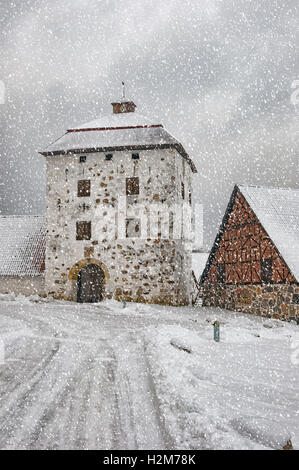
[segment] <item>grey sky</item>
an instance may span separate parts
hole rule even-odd
[[[138,0],[63,0],[0,1],[0,78],[6,85],[6,102],[0,105],[1,145],[0,209],[3,214],[42,213],[45,205],[45,168],[43,157],[37,153],[62,134],[66,129],[110,112],[110,102],[121,96],[121,80],[126,80],[128,96],[134,100],[141,114],[156,116],[181,141],[196,163],[199,173],[194,179],[195,200],[204,204],[205,244],[210,245],[218,227],[234,183],[241,183],[299,187],[298,168],[298,131],[299,113],[290,102],[291,83],[299,78],[298,41],[299,20],[297,0],[188,0]]]

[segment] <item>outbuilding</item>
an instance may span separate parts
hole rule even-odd
[[[45,250],[46,242],[46,224],[45,217],[41,216],[0,216],[0,293],[5,294],[13,292],[17,294],[29,295],[34,294],[42,295],[44,291]]]
[[[203,289],[203,304],[209,306],[218,306],[223,308],[285,319],[299,319],[299,189],[277,188],[237,185],[234,189],[201,278],[201,285]]]

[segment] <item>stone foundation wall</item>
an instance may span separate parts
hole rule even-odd
[[[273,284],[269,285],[203,285],[203,304],[206,306],[218,306],[230,310],[277,318],[284,320],[289,320],[294,319],[299,320],[299,306],[298,302],[299,292],[299,285],[291,284]]]
[[[13,276],[0,276],[0,294],[8,294],[13,292],[16,294],[21,294],[27,296],[36,294],[37,295],[44,295],[45,287],[45,281],[44,276],[25,277]]]
[[[191,290],[189,275],[190,270],[186,269],[190,262],[187,256],[183,257],[184,250],[178,246],[177,242],[166,240],[155,241],[151,240],[145,241],[134,241],[134,246],[131,241],[123,240],[108,243],[105,247],[96,245],[90,258],[84,258],[83,249],[81,254],[77,253],[74,257],[67,256],[63,263],[57,263],[54,273],[48,271],[47,280],[47,293],[56,298],[77,301],[77,274],[85,264],[99,264],[105,272],[104,297],[137,302],[154,303],[169,305],[186,305],[190,304]],[[77,272],[73,274],[75,265],[78,264]]]

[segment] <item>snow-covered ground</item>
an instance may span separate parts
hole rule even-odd
[[[294,448],[299,448],[299,354],[295,351],[299,346],[299,325],[207,308],[174,308],[128,303],[125,310],[120,303],[109,301],[97,305],[42,301],[37,298],[28,299],[12,296],[0,296],[0,399],[0,448],[35,449],[91,448],[102,449],[141,449],[168,448],[197,449],[201,448],[224,449],[282,448],[290,438]],[[221,342],[214,342],[212,322],[217,318],[221,323]]]

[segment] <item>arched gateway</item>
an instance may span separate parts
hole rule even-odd
[[[104,272],[99,265],[93,264],[89,264],[82,268],[78,274],[77,285],[77,301],[81,303],[90,302],[99,302],[103,300],[104,281],[105,277]]]

